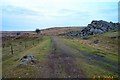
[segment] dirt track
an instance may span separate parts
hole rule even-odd
[[[70,77],[75,78],[84,78],[85,76],[82,70],[75,65],[75,60],[73,56],[72,57],[71,53],[75,53],[73,51],[70,47],[65,45],[60,38],[59,38],[55,36],[53,36],[52,39],[52,44],[53,42],[52,49],[52,50],[49,56],[48,63],[49,77],[54,78],[72,78]]]

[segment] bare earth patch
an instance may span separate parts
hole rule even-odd
[[[85,78],[84,72],[74,64],[75,60],[71,54],[72,52],[73,54],[73,52],[70,47],[69,47],[64,44],[63,43],[59,38],[54,36],[53,38],[52,36],[53,48],[50,55],[47,57],[49,57],[48,61],[49,77],[56,78]]]

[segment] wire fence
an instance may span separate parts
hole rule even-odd
[[[2,50],[2,54],[3,60],[13,55],[14,54],[20,53],[21,52],[28,48],[30,48],[37,45],[38,44],[39,44],[42,39],[43,38],[34,38],[36,39],[33,38],[31,39],[26,39],[20,40],[16,41],[18,40],[13,40],[9,43],[3,43]],[[8,40],[8,42],[9,42],[9,41]]]

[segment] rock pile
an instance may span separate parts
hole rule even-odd
[[[20,63],[16,66],[20,67],[18,66],[24,66],[30,64],[35,64],[37,62],[37,58],[36,60],[34,56],[29,54],[30,55],[26,55],[24,56],[20,59]]]
[[[118,28],[118,24],[116,23],[109,22],[101,20],[99,21],[95,20],[90,23],[92,24],[88,24],[88,26],[83,29],[80,33],[79,35],[82,37],[82,36],[86,36],[90,35],[103,33],[111,30],[117,30]]]
[[[76,36],[79,37],[77,36],[84,37],[85,37],[89,35],[99,34],[112,30],[118,30],[118,27],[119,23],[108,22],[106,21],[101,20],[97,21],[98,20],[93,20],[90,24],[86,25],[88,26],[86,27],[80,31],[78,32],[73,31],[75,32],[70,32],[66,35],[69,36]]]

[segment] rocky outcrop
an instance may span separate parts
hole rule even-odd
[[[74,36],[79,37],[86,37],[90,35],[99,34],[110,31],[111,30],[118,30],[118,26],[120,26],[120,23],[117,23],[109,22],[101,20],[97,21],[98,20],[93,20],[89,25],[88,23],[87,27],[85,27],[80,31],[73,31],[66,34],[68,36],[76,37]]]
[[[117,30],[118,28],[118,24],[116,23],[109,22],[101,20],[97,21],[98,20],[94,20],[90,23],[92,24],[88,24],[87,27],[84,28],[79,34],[81,37],[90,35],[103,33],[111,30]]]
[[[24,56],[20,59],[20,62],[17,66],[17,67],[29,65],[27,64],[35,64],[37,62],[37,58],[36,60],[35,57],[32,55],[29,54]]]

